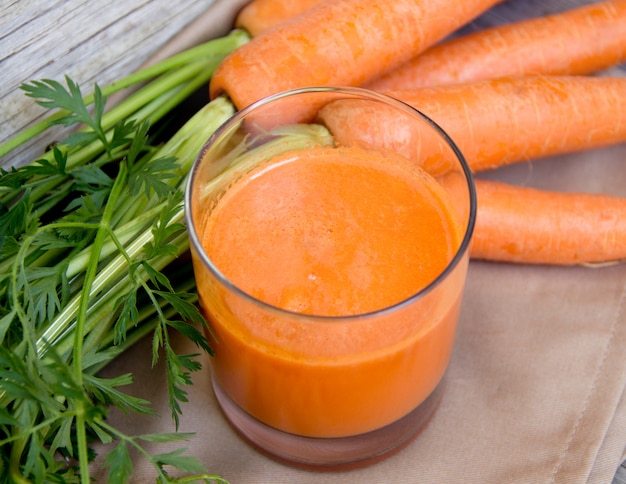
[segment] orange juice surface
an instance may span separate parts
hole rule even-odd
[[[444,192],[433,178],[401,156],[369,152],[356,148],[319,148],[283,153],[236,180],[210,209],[201,238],[202,246],[218,270],[240,290],[267,304],[287,311],[278,311],[223,288],[209,275],[197,277],[199,294],[217,339],[212,366],[214,379],[237,404],[262,422],[285,431],[308,436],[329,437],[352,435],[380,428],[407,414],[426,398],[442,378],[451,353],[464,278],[453,271],[449,278],[419,299],[387,311],[378,311],[406,300],[432,282],[449,264],[460,245],[460,227]]]

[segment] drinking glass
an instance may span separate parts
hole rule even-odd
[[[432,417],[444,393],[445,375],[452,353],[469,258],[468,250],[477,209],[472,175],[460,151],[437,124],[419,111],[391,97],[357,88],[316,87],[283,92],[261,100],[235,114],[207,141],[192,169],[185,196],[185,210],[199,300],[210,327],[209,338],[215,354],[210,359],[212,387],[225,418],[246,441],[269,456],[286,463],[317,469],[340,469],[370,464],[400,449],[416,437]],[[229,217],[215,215],[237,189],[242,193],[277,167],[294,166],[307,153],[346,149],[387,158],[401,157],[440,200],[440,218],[451,227],[441,235],[441,223],[402,217],[392,206],[384,219],[371,222],[369,233],[339,240],[328,250],[338,261],[349,251],[358,258],[360,247],[380,245],[382,261],[387,252],[405,250],[400,241],[414,233],[431,237],[434,251],[443,239],[449,246],[447,260],[417,289],[383,302],[375,300],[379,294],[394,294],[396,282],[387,282],[387,269],[407,281],[415,280],[430,263],[428,252],[421,259],[363,270],[359,276],[343,273],[353,266],[347,263],[326,269],[339,286],[332,294],[314,293],[322,277],[311,271],[301,284],[311,284],[303,289],[288,288],[297,270],[276,231],[291,239],[295,253],[301,247],[325,243],[334,230],[326,225],[326,216],[337,224],[352,217],[350,209],[340,216],[330,208],[324,213],[310,207],[308,200],[339,195],[350,190],[364,200],[381,189],[365,169],[353,162],[352,169],[361,176],[340,181],[310,186],[307,180],[276,184],[250,195],[243,204],[232,202]],[[317,216],[302,225],[306,230],[264,224],[290,202],[300,217]],[[311,300],[336,302],[346,291],[363,304],[352,310],[321,310],[319,304],[312,309]],[[238,282],[226,275],[231,264],[241,267]],[[225,236],[219,263],[208,248],[219,246]],[[259,229],[251,236],[237,235],[244,225]],[[256,292],[241,286],[250,278],[256,278]],[[278,300],[263,296],[273,292],[292,296]],[[301,198],[293,183],[309,194]],[[223,229],[218,226],[226,219],[233,225]],[[367,188],[355,188],[361,179]],[[393,193],[379,194],[381,201]],[[311,176],[323,176],[317,170]]]

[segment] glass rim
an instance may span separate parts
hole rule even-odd
[[[389,95],[357,87],[313,86],[282,91],[262,98],[236,112],[228,119],[208,138],[191,166],[184,193],[184,215],[190,242],[203,263],[226,288],[246,300],[263,308],[282,315],[312,320],[333,321],[344,321],[375,317],[387,314],[402,308],[422,298],[440,285],[459,264],[469,249],[475,225],[477,209],[477,197],[473,174],[464,156],[454,141],[434,120],[411,105]],[[468,188],[469,206],[467,225],[460,244],[454,255],[443,270],[429,283],[413,294],[397,302],[381,308],[366,312],[341,315],[331,315],[309,314],[282,308],[259,299],[244,291],[231,281],[216,267],[203,248],[198,236],[192,214],[192,195],[196,173],[206,153],[216,140],[230,127],[239,123],[250,112],[275,100],[307,93],[333,93],[359,99],[373,100],[394,106],[407,113],[420,118],[434,129],[450,148],[459,162]]]

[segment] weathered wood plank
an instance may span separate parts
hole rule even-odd
[[[615,477],[613,481],[613,484],[626,484],[626,461],[618,470]]]
[[[156,54],[174,37],[205,12],[211,16],[211,9],[237,8],[245,2],[241,0],[130,0],[119,2],[80,0],[4,0],[0,12],[0,121],[0,143],[41,119],[46,110],[38,106],[19,89],[20,83],[47,78],[62,80],[66,74],[79,84],[85,92],[91,92],[94,81],[103,85],[130,73]],[[60,128],[39,137],[31,143],[0,160],[0,166],[23,163],[38,155],[47,144],[61,137],[62,132]],[[221,27],[210,23],[205,17],[205,23],[212,28]],[[221,13],[216,19],[227,18]],[[207,38],[213,32],[207,30]]]

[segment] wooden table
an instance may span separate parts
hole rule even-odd
[[[14,0],[5,2],[0,9],[0,37],[2,44],[0,51],[0,104],[3,108],[0,114],[0,143],[41,119],[46,111],[31,101],[18,86],[24,82],[49,78],[62,81],[64,75],[69,75],[86,92],[90,92],[95,82],[102,86],[133,72],[143,64],[172,53],[168,43],[176,36],[176,50],[227,33],[231,26],[222,20],[233,17],[235,12],[246,0],[137,0],[118,2],[79,0]],[[0,159],[0,166],[23,163],[34,158],[51,142],[61,137],[64,131],[59,128],[47,132],[25,147]],[[192,29],[194,21],[202,25],[202,32]],[[186,37],[186,31],[194,32]]]

